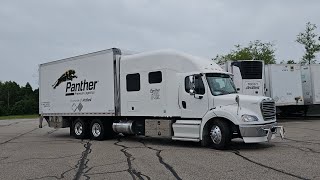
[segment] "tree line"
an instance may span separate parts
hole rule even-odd
[[[259,40],[251,41],[246,46],[240,45],[235,45],[233,49],[229,53],[225,55],[217,55],[213,60],[219,64],[224,62],[228,60],[263,60],[267,64],[276,64],[276,59],[275,54],[276,50],[274,46],[276,44],[269,42],[263,42]],[[299,33],[296,37],[295,41],[303,46],[305,51],[303,57],[299,60],[296,61],[291,59],[289,60],[283,60],[279,63],[294,64],[298,63],[303,64],[312,64],[317,63],[316,59],[316,55],[320,50],[320,36],[316,33],[317,27],[315,24],[308,22],[304,31]]]
[[[0,116],[15,115],[37,114],[38,114],[39,100],[39,89],[37,89],[33,90],[30,84],[28,83],[27,82],[25,86],[19,86],[16,82],[12,81],[1,82],[0,80]]]

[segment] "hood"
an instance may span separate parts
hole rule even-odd
[[[237,105],[236,100],[235,100],[237,96],[239,96],[239,100],[240,106],[244,106],[250,104],[261,104],[259,103],[263,100],[272,100],[271,98],[263,96],[254,96],[238,94],[226,94],[228,95],[215,96],[214,106],[230,105],[234,104]]]
[[[213,104],[216,110],[221,110],[228,111],[229,113],[233,112],[233,114],[237,114],[237,119],[240,120],[242,115],[247,114],[256,116],[259,120],[259,122],[254,122],[257,123],[264,123],[267,121],[275,121],[275,119],[265,120],[263,115],[262,114],[261,103],[263,100],[268,101],[272,101],[272,98],[263,96],[254,96],[238,94],[229,94],[227,95],[215,96]],[[239,97],[239,109],[238,107],[238,103],[237,105],[236,98],[238,95]]]

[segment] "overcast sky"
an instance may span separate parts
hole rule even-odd
[[[276,43],[276,57],[278,61],[292,59],[299,60],[303,54],[304,50],[302,46],[295,42],[296,35],[305,29],[305,24],[309,21],[320,26],[320,0],[314,0],[223,0],[0,0],[0,81],[12,80],[22,85],[29,81],[33,87],[38,87],[38,64],[72,56],[114,47],[118,47],[139,52],[144,51],[163,49],[174,49],[204,57],[211,58],[219,54],[224,54],[229,52],[235,44],[247,45],[249,41],[258,40]],[[320,27],[316,30],[320,35]]]

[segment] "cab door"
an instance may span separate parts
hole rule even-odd
[[[182,118],[201,118],[207,113],[208,109],[208,94],[211,92],[208,92],[208,88],[206,88],[205,84],[205,76],[201,75],[184,75],[182,79],[182,80],[179,91],[180,91],[179,96],[181,115]],[[189,76],[193,77],[194,81],[194,83],[190,83],[190,78]],[[190,90],[193,90],[192,93],[190,93]]]

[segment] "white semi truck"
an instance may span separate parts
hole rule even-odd
[[[175,140],[201,142],[203,146],[211,145],[215,148],[222,149],[228,145],[232,138],[243,138],[245,143],[255,143],[268,141],[272,139],[278,134],[283,135],[283,126],[277,126],[274,101],[270,98],[262,96],[251,96],[238,94],[229,73],[225,72],[216,64],[209,59],[205,59],[170,50],[157,51],[133,54],[128,54],[116,48],[110,49],[60,60],[52,62],[41,64],[39,69],[40,77],[39,81],[40,93],[39,103],[40,123],[41,128],[43,118],[47,121],[50,127],[57,128],[63,128],[70,127],[70,134],[77,138],[85,138],[91,136],[92,139],[100,140],[113,137],[116,133],[142,135],[152,137],[166,137]]]

